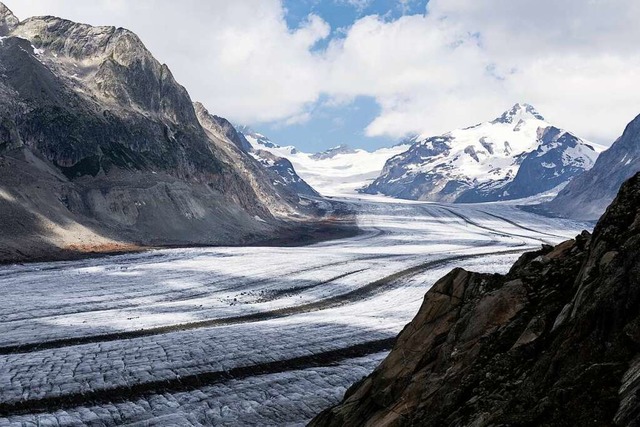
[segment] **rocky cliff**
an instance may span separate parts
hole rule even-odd
[[[418,314],[401,332],[391,353],[373,373],[349,389],[342,403],[324,412],[311,422],[311,426],[398,426],[403,425],[442,426],[535,425],[578,426],[637,425],[640,421],[640,236],[640,173],[622,186],[617,197],[596,226],[592,236],[586,232],[555,247],[544,247],[537,252],[524,254],[506,275],[477,274],[457,268],[438,281],[427,293]]]
[[[228,122],[219,118],[214,130],[203,118],[204,107],[195,107],[186,89],[177,83],[167,66],[158,62],[135,34],[125,29],[112,27],[95,27],[54,17],[35,17],[20,21],[0,2],[0,196],[0,261],[30,259],[94,250],[116,250],[153,245],[238,244],[273,238],[287,229],[316,220],[317,211],[307,202],[301,203],[296,188],[276,179],[274,174],[238,146],[242,141]]]

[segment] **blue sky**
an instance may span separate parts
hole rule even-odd
[[[314,152],[323,151],[328,148],[343,144],[356,148],[363,148],[370,150],[393,145],[397,142],[397,138],[382,136],[371,137],[364,134],[364,129],[380,112],[380,108],[373,97],[359,96],[347,105],[333,107],[325,104],[326,98],[324,97],[311,109],[309,119],[301,123],[287,125],[280,122],[276,122],[250,126],[255,130],[266,135],[272,140],[280,145],[293,145],[305,151]]]
[[[305,20],[309,14],[315,14],[321,17],[331,26],[333,35],[337,36],[344,29],[349,27],[358,19],[367,15],[378,15],[387,20],[394,20],[404,15],[421,14],[425,12],[428,0],[408,0],[404,1],[394,0],[285,0],[284,5],[286,12],[286,21],[290,28],[296,28]]]
[[[323,96],[311,107],[309,119],[302,123],[287,125],[279,122],[252,124],[253,129],[268,136],[280,145],[293,145],[305,151],[317,152],[341,144],[369,150],[391,146],[398,142],[399,138],[386,136],[365,136],[365,129],[380,113],[380,108],[375,99],[368,96],[359,96],[346,105],[333,106]],[[286,0],[284,4],[286,12],[285,18],[289,27],[294,29],[300,26],[310,14],[318,15],[332,27],[330,36],[318,42],[314,48],[319,50],[324,49],[332,38],[341,37],[343,32],[357,20],[367,15],[377,15],[389,21],[394,20],[404,15],[424,14],[428,0],[417,0],[402,2],[395,0],[332,0],[328,1],[312,0]]]

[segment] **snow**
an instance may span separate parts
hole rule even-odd
[[[410,171],[415,174],[423,172],[429,172],[441,163],[446,162],[450,175],[465,181],[472,181],[481,183],[515,177],[519,168],[518,156],[537,150],[539,145],[538,136],[538,129],[552,126],[545,121],[532,117],[518,116],[518,120],[513,123],[491,122],[485,122],[469,128],[455,130],[443,135],[448,138],[450,150],[440,156],[426,158],[424,162],[410,166]],[[423,144],[428,142],[428,136],[420,136],[425,138]],[[491,146],[493,152],[488,151],[486,146]]]
[[[166,424],[185,425],[301,425],[323,409],[339,401],[347,387],[371,371],[387,353],[382,348],[368,350],[356,356],[343,355],[345,348],[389,341],[414,316],[430,286],[455,265],[483,272],[505,272],[522,251],[539,247],[541,243],[556,243],[577,234],[585,224],[531,215],[506,202],[470,205],[392,201],[381,196],[340,199],[356,210],[361,235],[302,247],[230,247],[175,249],[76,261],[0,267],[0,286],[4,297],[0,312],[0,403],[9,408],[0,425]],[[103,396],[38,414],[10,409],[15,405],[63,396],[81,402],[87,392]],[[134,385],[141,387],[161,381],[164,388],[119,399],[120,394]],[[185,387],[187,378],[211,378],[196,385]]]
[[[577,145],[574,147],[568,147],[564,150],[562,159],[565,166],[578,164],[582,166],[586,169],[590,169],[594,165],[599,153],[590,149],[585,145]]]
[[[269,148],[259,144],[255,138],[247,137],[248,141],[257,149],[266,150],[278,156],[287,158],[293,165],[297,174],[323,196],[350,196],[358,194],[357,190],[363,187],[378,177],[388,159],[407,150],[409,145],[401,145],[388,148],[383,148],[370,152],[359,148],[350,153],[341,153],[330,158],[318,159],[312,159],[313,154],[299,151],[289,147]]]
[[[319,160],[311,159],[311,154],[301,152],[287,156],[300,176],[321,194],[327,196],[348,196],[358,194],[357,190],[363,187],[378,177],[386,161],[390,158],[405,151],[409,146],[396,146],[389,148],[384,148],[371,152],[359,148],[352,153],[337,154],[333,157]]]
[[[32,49],[33,49],[33,53],[38,56],[43,54],[46,52],[42,49],[36,48],[35,46],[31,45]]]
[[[266,137],[243,126],[237,126],[254,149],[268,151],[277,156],[287,158],[292,164],[297,174],[323,196],[342,197],[348,197],[358,194],[357,190],[367,185],[379,176],[386,162],[390,158],[407,150],[409,145],[405,144],[382,148],[371,152],[361,149],[348,150],[346,146],[338,145],[325,152],[329,152],[341,149],[346,151],[322,159],[314,158],[315,153],[305,153],[292,146],[281,146],[271,141]]]
[[[542,166],[552,170],[549,176],[564,176],[567,181],[582,170],[587,170],[591,168],[603,147],[591,143],[553,126],[528,104],[517,104],[496,120],[481,123],[467,128],[454,130],[439,136],[420,135],[412,139],[413,144],[408,151],[390,160],[390,166],[386,168],[374,188],[389,194],[409,194],[415,190],[418,198],[455,199],[459,194],[446,189],[449,183],[462,190],[471,189],[488,194],[515,181],[522,162],[552,152],[543,162]],[[421,187],[424,181],[426,188],[433,187],[433,194],[423,194]],[[549,187],[542,182],[539,189],[545,190]],[[547,158],[561,158],[562,161],[549,161]]]

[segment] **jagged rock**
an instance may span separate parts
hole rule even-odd
[[[345,154],[354,153],[355,151],[346,145],[342,144],[335,147],[329,149],[322,152],[316,153],[310,156],[311,159],[316,160],[320,160],[332,158],[340,154]]]
[[[18,19],[4,4],[0,3],[0,37],[5,36],[13,30],[19,23]]]
[[[199,102],[195,102],[194,107],[198,118],[203,127],[226,138],[235,144],[238,149],[249,153],[252,149],[251,144],[246,139],[243,134],[238,132],[230,122],[224,118],[212,114],[206,109],[204,105]]]
[[[479,274],[456,269],[438,281],[427,293],[418,314],[402,331],[391,353],[373,373],[349,389],[342,403],[325,411],[311,422],[310,426],[398,426],[403,425],[436,426],[541,425],[637,425],[640,421],[640,276],[640,173],[625,184],[596,227],[592,236],[586,232],[553,248],[545,247],[537,252],[524,254],[506,275]]]

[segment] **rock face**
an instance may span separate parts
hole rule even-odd
[[[597,148],[572,134],[551,125],[531,106],[526,104],[517,104],[495,120],[434,137],[414,137],[411,147],[407,151],[388,160],[380,176],[362,191],[366,193],[375,194],[379,193],[405,199],[457,202],[475,202],[518,199],[545,192],[565,183],[592,167],[597,157]]]
[[[5,36],[13,30],[19,23],[18,19],[4,4],[0,3],[0,36]]]
[[[592,169],[579,176],[564,188],[553,201],[543,206],[545,210],[557,215],[584,220],[597,220],[615,196],[618,188],[626,180],[640,170],[640,115],[628,124],[622,136],[614,142],[610,148],[601,154]]]
[[[275,155],[267,151],[254,149],[242,133],[238,132],[230,122],[223,118],[212,115],[200,103],[196,103],[195,108],[199,120],[213,141],[233,159],[233,163],[243,171],[246,178],[252,182],[253,187],[266,194],[278,194],[280,198],[294,204],[299,202],[298,195],[311,196],[320,196],[317,192],[302,179],[297,174],[290,162],[286,159]],[[227,141],[233,142],[232,148]]]
[[[640,173],[625,184],[596,227],[592,236],[585,231],[574,240],[523,255],[506,275],[477,274],[457,268],[441,279],[427,292],[419,314],[402,330],[391,353],[375,371],[348,390],[342,403],[325,411],[312,421],[311,426],[392,426],[409,425],[432,426],[545,425],[637,425],[640,421],[640,200]]]
[[[21,22],[0,2],[0,119],[0,242],[6,253],[0,253],[0,261],[45,257],[52,251],[107,249],[144,245],[235,244],[271,238],[298,220],[314,220],[314,209],[299,200],[296,188],[281,180],[245,151],[247,143],[226,120],[213,116],[205,122],[201,107],[195,107],[185,88],[176,82],[167,66],[156,61],[136,35],[122,28],[89,26],[54,17],[29,18]]]

